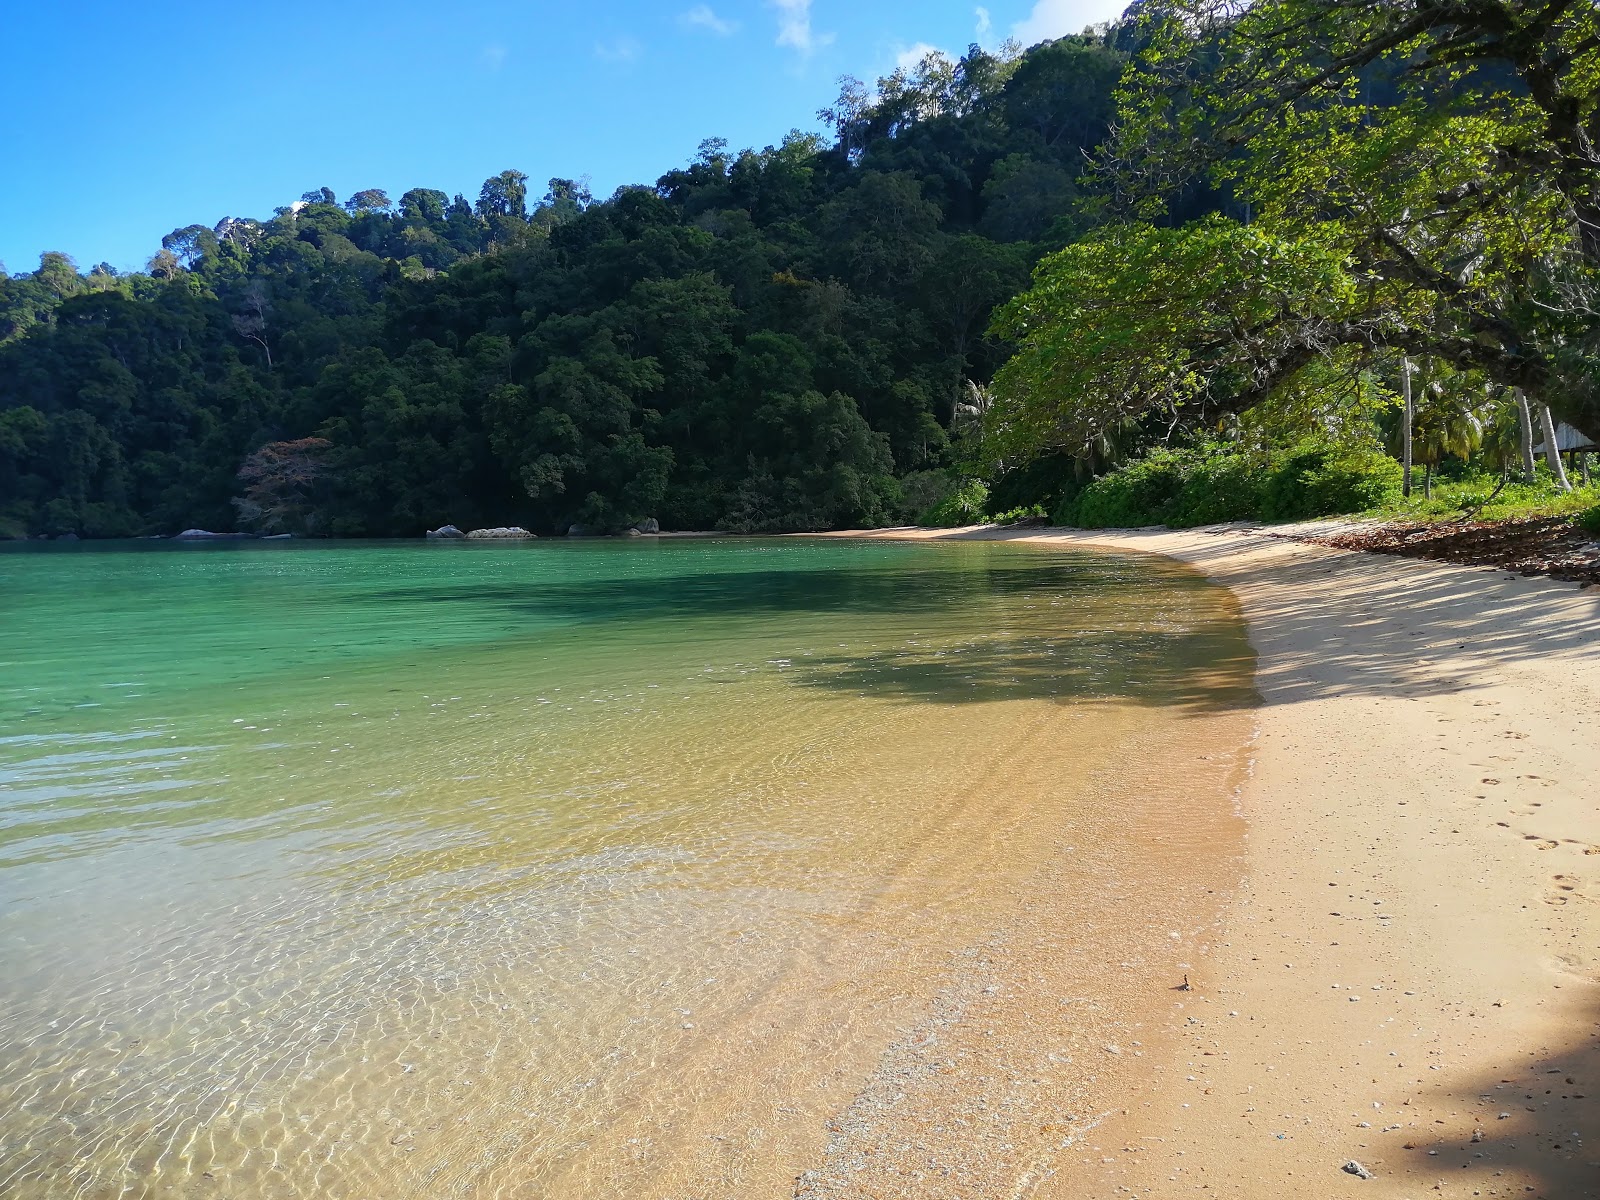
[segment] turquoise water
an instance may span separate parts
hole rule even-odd
[[[897,1032],[932,1004],[932,964],[1010,919],[994,885],[1057,867],[1039,848],[1078,821],[1116,824],[1127,757],[1246,706],[1250,655],[1227,598],[1188,571],[1156,561],[978,543],[643,539],[572,544],[154,544],[0,549],[0,1193],[19,1196],[274,1195],[763,1195],[817,1157],[826,1120],[857,1096]],[[743,1151],[705,1148],[739,1129]]]

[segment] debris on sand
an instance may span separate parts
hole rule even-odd
[[[1600,583],[1600,542],[1568,516],[1549,516],[1492,521],[1448,522],[1395,522],[1304,539],[1315,544],[1337,548],[1500,568],[1525,575],[1541,575],[1586,585]]]

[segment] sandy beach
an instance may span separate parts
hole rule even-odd
[[[1493,571],[1327,549],[1257,529],[1088,533],[1054,530],[887,531],[859,536],[999,538],[1159,553],[1193,564],[1238,597],[1258,657],[1259,737],[1243,801],[1248,828],[1245,877],[1225,905],[1217,937],[1196,964],[1190,992],[1168,992],[1166,979],[1150,981],[1169,1018],[1113,1114],[1059,1153],[1049,1173],[1017,1194],[1071,1199],[1210,1194],[1232,1197],[1451,1196],[1600,1197],[1600,591]]]

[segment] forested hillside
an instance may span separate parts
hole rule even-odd
[[[339,535],[419,535],[427,526],[519,523],[545,534],[577,524],[602,532],[655,516],[665,527],[792,531],[905,520],[956,488],[954,441],[976,423],[969,388],[988,382],[1007,352],[988,332],[992,310],[1024,287],[1037,257],[1078,237],[1096,220],[1087,165],[1106,135],[1135,30],[1126,24],[1105,33],[992,54],[975,47],[959,62],[935,56],[870,88],[850,80],[826,114],[831,138],[793,132],[773,148],[735,151],[714,138],[681,170],[598,201],[572,180],[552,180],[541,196],[517,170],[486,180],[475,199],[419,187],[395,199],[373,189],[342,199],[323,187],[259,220],[237,217],[171,231],[143,274],[79,270],[65,254],[45,254],[37,270],[0,279],[0,535],[131,536],[199,527]]]
[[[419,188],[398,197],[312,190],[263,221],[234,217],[169,232],[146,272],[126,277],[47,253],[36,271],[0,280],[0,536],[167,534],[186,527],[408,537],[443,523],[609,532],[652,517],[667,527],[789,532],[926,518],[955,524],[1026,504],[1081,523],[1276,518],[1380,506],[1448,471],[1471,499],[1507,481],[1581,508],[1556,446],[1586,481],[1600,406],[1600,15],[1564,1],[1142,0],[1110,29],[1018,50],[931,57],[870,87],[850,79],[822,118],[828,137],[795,132],[765,151],[735,150],[712,138],[684,168],[598,201],[578,182],[552,179],[541,196],[517,170],[485,180],[475,199]]]

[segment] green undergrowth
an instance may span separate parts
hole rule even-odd
[[[917,524],[927,527],[950,528],[988,522],[989,491],[985,484],[977,480],[969,480],[952,487],[944,496],[921,511],[917,517]]]
[[[1511,481],[1498,491],[1500,476],[1474,473],[1435,480],[1432,497],[1423,496],[1423,482],[1414,476],[1413,494],[1410,498],[1398,497],[1371,510],[1369,515],[1420,520],[1452,519],[1476,510],[1475,519],[1498,520],[1530,517],[1583,514],[1586,527],[1600,533],[1600,483],[1576,487],[1570,492],[1562,493],[1542,463],[1534,482]]]
[[[1562,493],[1542,460],[1533,481],[1508,480],[1473,463],[1451,460],[1434,472],[1431,496],[1426,494],[1424,469],[1413,469],[1413,496],[1403,497],[1401,465],[1384,453],[1309,442],[1271,454],[1249,453],[1227,443],[1205,442],[1186,446],[1158,448],[1105,474],[1071,487],[1048,514],[1054,524],[1082,528],[1127,528],[1160,525],[1183,528],[1234,521],[1287,522],[1342,515],[1426,521],[1456,519],[1468,513],[1485,520],[1574,514],[1588,528],[1600,534],[1600,480],[1583,487],[1573,471],[1573,491]],[[950,527],[983,523],[1006,524],[1047,514],[1042,505],[1021,505],[999,512],[985,483],[948,476],[931,481],[917,519],[923,526]]]
[[[1158,449],[1092,481],[1060,501],[1051,517],[1057,524],[1088,528],[1120,528],[1159,525],[1181,528],[1239,520],[1290,521],[1370,509],[1390,502],[1400,492],[1400,465],[1382,454],[1307,443],[1272,455],[1248,454],[1223,443]]]
[[[951,480],[943,497],[922,509],[917,515],[917,524],[924,527],[950,528],[980,524],[1005,525],[1032,518],[1043,518],[1049,515],[1045,507],[1038,504],[1014,506],[1005,510],[995,511],[989,490],[982,481],[970,480],[957,484]]]

